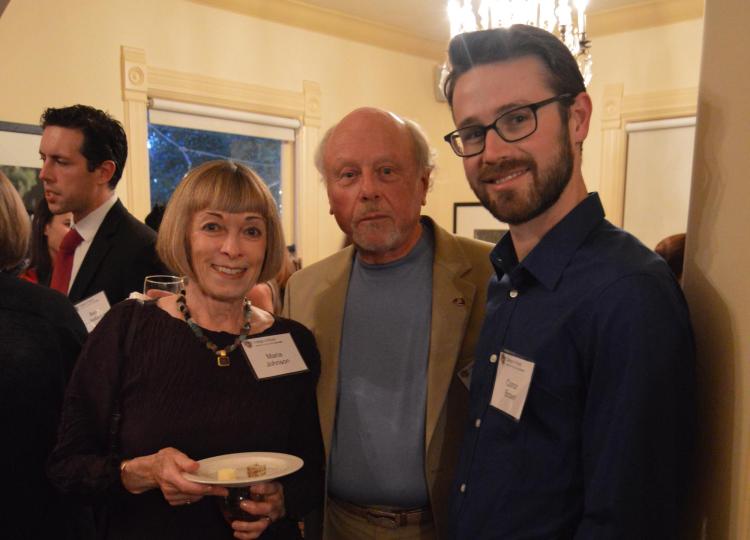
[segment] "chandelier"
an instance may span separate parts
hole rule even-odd
[[[586,10],[589,0],[574,0],[576,17],[573,16],[572,0],[481,0],[478,8],[475,13],[472,0],[449,0],[447,6],[448,17],[450,22],[451,38],[460,33],[502,27],[508,27],[514,24],[526,24],[541,28],[555,34],[568,48],[576,59],[585,83],[587,87],[592,77],[592,59],[590,49],[591,44],[586,35]]]

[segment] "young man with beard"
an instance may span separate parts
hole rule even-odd
[[[483,205],[511,229],[490,254],[495,273],[490,283],[485,321],[478,345],[471,383],[470,414],[451,496],[451,537],[459,540],[553,538],[678,538],[680,511],[689,477],[689,458],[693,444],[694,344],[686,303],[678,285],[664,261],[630,235],[606,221],[598,195],[587,193],[581,171],[582,145],[589,128],[592,106],[574,58],[556,37],[540,29],[520,25],[456,36],[449,47],[451,71],[444,85],[457,129],[445,137],[462,159],[468,181]]]

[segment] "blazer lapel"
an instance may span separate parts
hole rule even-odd
[[[97,292],[89,290],[92,283],[102,262],[112,248],[112,237],[116,232],[124,210],[119,199],[108,212],[96,233],[77,274],[69,294],[69,298],[73,304]]]
[[[315,333],[322,361],[321,374],[317,389],[317,395],[320,414],[321,429],[327,455],[329,455],[335,421],[338,393],[338,373],[341,335],[345,306],[353,255],[353,248],[347,248],[340,258],[334,261],[327,273],[326,284],[320,288],[319,299],[313,302],[315,309],[312,318],[321,331]]]
[[[435,233],[435,261],[433,267],[433,287],[432,314],[429,357],[428,362],[426,419],[425,430],[425,450],[429,448],[448,390],[452,380],[477,289],[472,282],[462,278],[471,268],[460,247],[451,235],[436,225],[433,225]]]

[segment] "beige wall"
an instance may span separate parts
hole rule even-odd
[[[750,185],[750,103],[747,98],[750,93],[747,53],[750,48],[749,18],[746,0],[713,0],[706,3],[703,58],[700,83],[692,194],[688,226],[685,285],[697,338],[698,356],[699,395],[702,407],[700,425],[704,445],[700,467],[699,502],[697,517],[705,521],[705,538],[721,540],[745,540],[750,538],[750,278],[750,253],[748,249]]]
[[[106,110],[123,119],[119,61],[121,44],[146,50],[148,65],[299,92],[305,79],[321,84],[321,113],[323,130],[351,109],[365,105],[380,106],[420,121],[438,150],[438,172],[426,211],[445,227],[451,229],[453,202],[475,200],[464,179],[462,166],[442,140],[442,135],[453,128],[447,104],[436,102],[433,96],[433,70],[435,61],[213,8],[183,0],[18,0],[11,2],[0,19],[0,71],[4,76],[0,91],[0,120],[35,123],[44,107],[84,102]],[[590,89],[595,105],[594,121],[585,152],[584,173],[591,190],[599,187],[601,139],[600,114],[603,85],[614,82],[624,83],[626,93],[696,86],[700,45],[701,21],[694,20],[661,27],[596,37],[594,44],[594,77]],[[321,257],[337,249],[341,238],[333,219],[328,216],[324,193],[317,202],[303,210],[317,214],[320,232],[318,245],[307,252]]]
[[[602,143],[601,129],[603,112],[604,87],[613,84],[624,84],[624,95],[635,95],[697,87],[700,67],[702,20],[696,19],[668,25],[596,37],[592,48],[594,56],[593,77],[588,89],[594,104],[594,109],[589,136],[584,146],[583,172],[588,188],[593,191],[598,190],[601,182],[600,176]]]
[[[322,91],[321,105],[323,130],[354,107],[366,105],[383,107],[413,118],[423,124],[433,140],[450,128],[450,120],[444,104],[437,103],[433,96],[433,61],[253,18],[180,0],[36,0],[32,2],[18,0],[10,3],[0,21],[0,73],[4,74],[0,92],[0,120],[35,123],[44,107],[82,102],[108,110],[119,119],[123,118],[120,77],[120,45],[145,49],[148,65],[299,92],[305,79],[319,83]],[[320,252],[323,256],[338,248],[341,236],[323,198],[317,208],[304,208],[321,216]],[[436,190],[426,211],[436,214],[445,226],[450,226],[452,206]],[[462,176],[454,180],[466,193],[456,190],[460,201],[469,197]]]

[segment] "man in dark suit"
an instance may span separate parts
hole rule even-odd
[[[42,168],[39,175],[50,210],[55,214],[73,212],[75,226],[63,242],[68,248],[68,261],[64,252],[55,261],[51,286],[66,294],[74,304],[103,290],[109,303],[114,304],[126,298],[131,291],[141,291],[145,275],[165,273],[155,254],[155,233],[132,216],[117,198],[115,188],[122,175],[127,156],[127,142],[125,133],[120,123],[104,112],[85,105],[75,105],[70,107],[46,109],[41,118],[43,133],[40,145]]]

